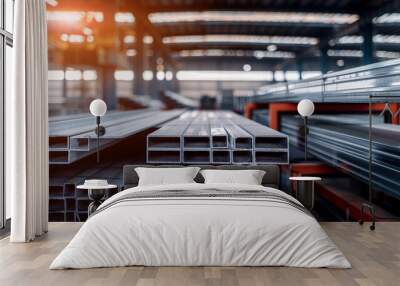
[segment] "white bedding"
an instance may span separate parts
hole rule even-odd
[[[101,211],[86,222],[68,245],[51,264],[50,269],[106,267],[134,265],[157,266],[278,266],[351,268],[350,264],[313,217],[290,205],[260,199],[230,198],[159,198],[136,201],[124,201],[112,204],[121,197],[134,192],[174,190],[201,190],[213,188],[220,190],[261,190],[283,196],[293,201],[298,201],[278,190],[260,186],[232,184],[194,184],[189,184],[139,187],[128,189],[110,198],[100,206]]]

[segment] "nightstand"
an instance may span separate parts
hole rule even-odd
[[[315,199],[314,188],[314,183],[315,181],[319,181],[322,179],[319,177],[303,177],[299,176],[301,177],[292,177],[288,178],[292,181],[295,181],[296,185],[296,199],[298,199],[307,209],[312,210],[314,206]]]
[[[82,189],[87,189],[88,191],[88,196],[89,198],[92,202],[89,204],[88,209],[88,216],[89,216],[97,210],[97,209],[105,199],[106,198],[107,190],[117,188],[117,186],[115,185],[95,186],[84,185],[80,185],[75,188]]]

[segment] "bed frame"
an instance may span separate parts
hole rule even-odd
[[[202,169],[233,170],[247,170],[251,169],[262,170],[267,171],[263,178],[262,183],[263,186],[275,188],[280,190],[280,171],[279,166],[275,165],[265,165],[249,166],[227,165],[211,166],[213,165],[189,165],[198,167]],[[143,167],[152,168],[156,167],[169,168],[173,168],[186,167],[181,165],[125,165],[123,168],[123,181],[124,189],[135,187],[138,185],[139,178],[135,170],[136,167]],[[195,181],[198,183],[204,183],[204,179],[200,173],[196,176]]]

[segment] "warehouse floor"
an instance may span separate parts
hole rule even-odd
[[[400,270],[400,243],[399,222],[392,222],[378,223],[376,231],[372,232],[368,230],[368,225],[360,226],[356,223],[337,222],[333,223],[321,223],[322,226],[352,264],[353,269],[314,269],[279,267],[128,267],[103,269],[71,270],[48,270],[51,262],[78,230],[82,223],[50,223],[49,233],[31,243],[23,244],[10,244],[7,237],[0,242],[0,285],[130,285],[244,285],[351,285],[398,285],[398,274]]]

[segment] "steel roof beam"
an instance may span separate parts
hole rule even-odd
[[[326,36],[322,37],[320,40],[320,47],[325,47],[329,46],[329,41],[336,40],[344,36],[353,34],[361,31],[361,27],[362,27],[369,23],[376,17],[378,17],[386,13],[392,13],[400,10],[400,1],[385,1],[383,6],[376,9],[372,9],[359,12],[360,16],[359,20],[349,25],[346,25],[339,29]],[[304,51],[301,55],[302,56],[314,54],[319,47],[312,46]]]
[[[153,37],[154,41],[153,46],[159,49],[163,57],[171,66],[176,67],[177,65],[176,61],[169,55],[171,54],[169,48],[163,44],[162,40],[162,36],[158,30],[149,20],[147,16],[149,12],[147,11],[146,6],[142,1],[137,0],[133,1],[127,1],[120,4],[120,9],[129,11],[133,13],[135,17],[135,22],[140,23],[142,29]]]

